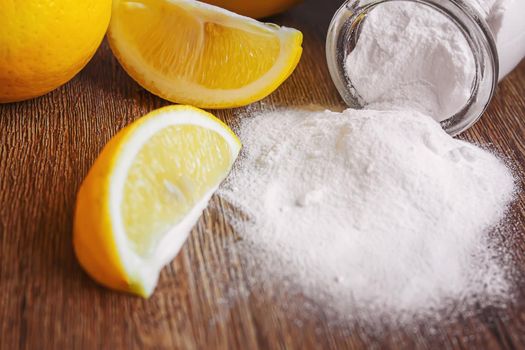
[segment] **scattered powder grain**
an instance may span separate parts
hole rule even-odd
[[[488,234],[502,219],[515,190],[514,177],[501,160],[485,150],[449,136],[429,117],[413,111],[383,112],[371,110],[347,110],[342,113],[320,111],[280,110],[244,119],[238,131],[244,147],[235,169],[219,191],[219,195],[247,215],[243,220],[232,214],[231,223],[242,239],[238,246],[244,256],[256,262],[250,267],[252,275],[277,281],[285,280],[299,286],[306,296],[315,300],[323,298],[324,302],[343,313],[353,309],[375,310],[392,314],[417,314],[444,308],[451,302],[500,298],[508,292],[505,272],[496,259]]]

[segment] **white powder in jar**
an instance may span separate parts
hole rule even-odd
[[[449,136],[429,117],[414,111],[385,112],[370,110],[348,110],[344,112],[283,110],[263,114],[242,120],[238,133],[245,147],[231,175],[219,190],[220,196],[246,215],[246,220],[233,212],[231,222],[242,240],[237,246],[245,260],[252,261],[248,273],[261,279],[288,280],[299,286],[307,297],[326,302],[341,313],[356,309],[369,310],[372,318],[377,312],[395,315],[419,314],[445,308],[451,303],[469,300],[481,301],[500,298],[508,293],[505,271],[496,258],[488,234],[502,219],[515,190],[513,175],[501,160],[485,150]]]
[[[427,6],[406,2],[390,2],[374,8],[367,16],[362,26],[357,45],[345,60],[345,71],[353,87],[361,99],[360,103],[366,108],[375,109],[415,109],[431,116],[438,121],[445,120],[461,110],[466,104],[470,96],[475,74],[475,66],[473,54],[466,39],[458,27],[444,15]],[[495,36],[500,28],[503,9],[510,0],[471,0],[471,4],[478,9],[490,25]]]

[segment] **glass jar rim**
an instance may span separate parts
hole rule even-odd
[[[383,4],[394,2],[405,2],[419,4],[440,12],[459,28],[467,41],[473,54],[476,70],[471,95],[464,106],[456,113],[441,122],[443,129],[450,134],[454,136],[466,130],[479,120],[486,109],[494,93],[498,81],[499,67],[497,51],[494,38],[486,22],[478,11],[464,0],[347,0],[336,12],[333,17],[328,31],[326,43],[326,56],[329,70],[333,81],[342,98],[349,107],[358,108],[363,108],[357,97],[357,92],[352,85],[344,67],[348,48],[357,42],[359,25],[370,11]]]

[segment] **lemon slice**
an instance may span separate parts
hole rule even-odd
[[[78,259],[87,272],[100,283],[114,289],[131,292],[147,297],[152,293],[162,267],[175,257],[207,204],[211,196],[228,173],[241,148],[240,142],[228,127],[209,113],[190,106],[170,106],[155,111],[138,120],[122,130],[106,145],[81,185],[77,197],[74,225],[74,246]]]
[[[264,98],[272,92],[292,73],[299,61],[302,51],[302,34],[297,30],[259,22],[250,18],[241,16],[215,6],[196,1],[180,0],[144,0],[130,1],[118,0],[113,2],[113,9],[108,38],[113,52],[128,74],[148,91],[173,102],[189,104],[205,108],[227,108],[245,105]]]

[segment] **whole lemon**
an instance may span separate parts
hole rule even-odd
[[[214,5],[219,6],[242,15],[257,18],[261,18],[271,16],[283,12],[294,5],[302,1],[303,0],[203,0],[203,1]]]
[[[109,23],[111,12],[111,0],[0,0],[0,103],[19,101],[39,96],[53,90],[73,78],[89,61],[102,41]]]

